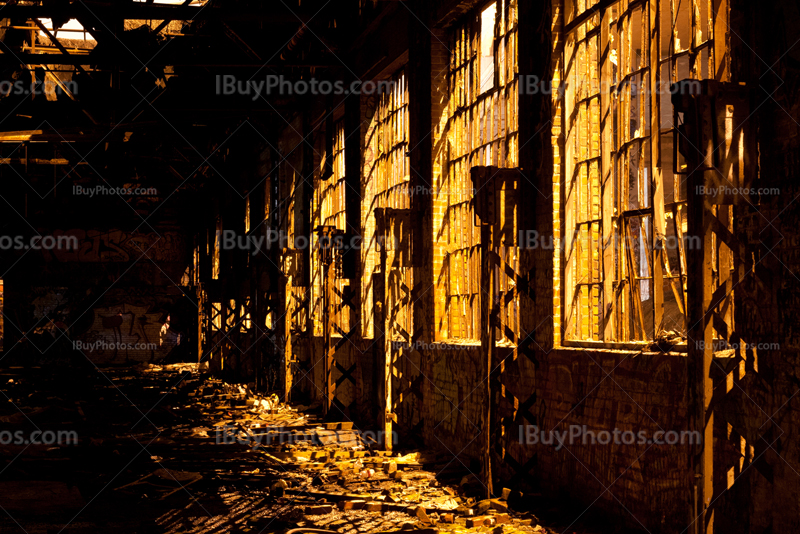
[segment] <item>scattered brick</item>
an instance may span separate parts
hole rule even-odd
[[[337,505],[340,510],[346,510],[363,509],[367,503],[365,501],[360,499],[354,500],[338,501]]]
[[[495,526],[495,519],[490,516],[476,516],[478,517],[466,518],[466,526],[469,528],[481,526]]]
[[[492,509],[497,510],[502,512],[506,512],[508,511],[508,507],[507,503],[498,499],[491,499],[490,504]]]
[[[425,509],[423,506],[418,506],[415,510],[415,514],[418,519],[424,523],[428,524],[432,524],[431,518],[430,520]]]
[[[385,474],[391,474],[397,472],[397,466],[396,462],[392,461],[390,461],[383,464],[383,470]]]
[[[305,515],[323,515],[331,513],[333,510],[333,506],[329,504],[324,505],[310,506],[305,509]]]

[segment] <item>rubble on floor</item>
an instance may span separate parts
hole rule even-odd
[[[158,529],[141,531],[174,533],[271,532],[311,528],[350,534],[392,531],[526,533],[548,532],[531,513],[518,513],[508,502],[522,497],[504,489],[502,497],[485,501],[471,494],[476,478],[455,468],[450,460],[422,453],[392,454],[374,447],[351,422],[323,422],[317,417],[280,403],[277,396],[252,393],[246,386],[228,384],[199,371],[195,364],[147,365],[134,369],[102,369],[89,380],[95,399],[73,399],[74,393],[61,392],[60,396],[43,396],[20,376],[5,386],[14,407],[6,407],[0,415],[20,423],[27,417],[40,418],[47,409],[62,421],[84,420],[78,448],[55,448],[42,454],[69,457],[82,447],[97,452],[98,472],[71,482],[81,490],[80,495],[67,493],[71,500],[90,503],[96,499],[113,509],[136,503],[142,526],[151,519]],[[93,524],[100,532],[120,518],[98,519]],[[124,467],[117,473],[104,459],[117,457]],[[4,445],[4,455],[30,454]],[[0,489],[0,505],[9,502]],[[69,533],[78,521],[63,530]],[[107,412],[96,413],[105,404]],[[75,532],[93,532],[90,527]],[[53,480],[54,490],[62,487]]]

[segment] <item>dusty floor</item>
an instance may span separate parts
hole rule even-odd
[[[49,533],[161,533],[282,532],[296,528],[318,528],[344,533],[366,533],[396,530],[477,531],[505,534],[517,532],[587,532],[567,514],[554,513],[548,529],[536,517],[543,502],[539,496],[506,493],[506,499],[479,500],[480,483],[462,467],[449,460],[416,452],[387,454],[363,442],[350,423],[322,423],[314,416],[280,404],[273,398],[258,396],[237,385],[229,385],[200,372],[191,364],[98,370],[84,365],[64,365],[58,374],[38,368],[10,368],[0,373],[0,436],[15,436],[1,445],[3,464],[0,474],[0,532]],[[76,432],[78,444],[31,444],[17,441],[16,436],[29,437],[34,430]]]

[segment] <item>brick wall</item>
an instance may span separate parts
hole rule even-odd
[[[429,377],[431,394],[425,403],[425,416],[431,423],[425,434],[425,442],[427,446],[453,456],[465,467],[470,468],[470,460],[480,458],[482,442],[480,436],[485,423],[484,418],[486,399],[484,383],[485,367],[478,345],[449,345],[443,349],[423,351],[422,357],[429,361],[431,371]]]
[[[560,349],[541,356],[541,364],[536,371],[533,391],[536,399],[518,421],[515,438],[519,441],[519,425],[537,424],[539,429],[569,431],[575,426],[584,427],[601,441],[600,431],[629,432],[636,436],[636,442],[628,445],[622,441],[592,444],[588,431],[585,444],[582,436],[559,450],[554,446],[515,444],[511,452],[512,456],[533,457],[529,482],[541,491],[562,493],[569,496],[578,512],[584,509],[612,514],[627,527],[644,528],[652,532],[681,532],[689,522],[690,484],[693,473],[690,469],[690,445],[662,445],[639,442],[639,432],[650,438],[657,432],[684,431],[688,429],[688,363],[684,356],[659,354],[641,355],[619,351],[570,350]]]
[[[795,2],[783,0],[764,6],[738,0],[731,3],[731,70],[733,82],[743,82],[750,88],[752,116],[747,120],[759,139],[759,175],[755,188],[778,188],[778,194],[764,194],[751,205],[737,206],[734,211],[735,233],[746,245],[745,276],[735,289],[735,330],[749,347],[740,361],[721,361],[712,368],[715,373],[717,411],[714,490],[720,494],[715,518],[724,532],[792,532],[800,530],[800,400],[796,397],[800,386],[800,279],[800,246],[798,239],[800,216],[798,177],[800,170],[800,105],[796,94],[800,81],[800,51],[795,45],[800,37],[800,9]]]
[[[405,399],[395,410],[402,445],[436,449],[453,455],[468,468],[478,459],[487,403],[495,407],[491,429],[495,483],[564,497],[578,510],[606,513],[625,528],[643,528],[651,532],[683,532],[691,522],[694,476],[691,447],[686,442],[670,445],[637,442],[642,431],[646,440],[660,432],[690,430],[690,388],[693,381],[687,355],[559,348],[560,264],[552,249],[521,252],[521,274],[529,286],[520,295],[521,342],[518,349],[498,348],[497,386],[491,399],[486,399],[484,365],[477,343],[396,353],[398,376],[393,386]],[[800,188],[794,184],[800,160],[800,112],[795,89],[800,86],[800,47],[794,47],[800,37],[800,11],[790,2],[779,2],[766,9],[739,0],[731,6],[731,71],[734,82],[745,81],[754,88],[753,118],[760,141],[760,187],[780,187],[781,194],[736,209],[736,235],[754,251],[745,270],[754,272],[735,289],[736,328],[746,343],[779,343],[778,348],[750,350],[743,361],[717,360],[715,367],[715,520],[719,532],[791,532],[800,528],[800,450],[797,446],[799,421],[797,393],[800,388],[799,356],[800,260],[797,231],[800,226]],[[546,97],[520,96],[520,165],[531,186],[522,210],[532,215],[523,228],[534,228],[545,241],[559,229],[562,173],[561,100],[557,93]],[[563,12],[559,1],[544,0],[520,5],[520,73],[560,82]],[[446,97],[447,31],[436,28],[430,40],[431,76],[432,178],[436,187],[443,172],[441,155]],[[565,432],[577,426],[591,432],[633,432],[637,443],[584,444],[578,440],[559,449],[553,445],[524,443],[527,426]],[[369,380],[367,346],[345,349],[341,361],[365,366],[356,372],[359,381]],[[339,393],[357,406],[369,406],[373,392],[364,384],[343,387]],[[430,259],[436,281],[442,267],[443,251],[437,246]],[[436,298],[434,332],[440,332],[444,302]],[[441,227],[444,205],[433,202],[433,228]],[[431,341],[447,342],[441,335]]]
[[[336,386],[335,397],[344,409],[342,414],[337,417],[341,420],[353,420],[363,427],[374,428],[376,393],[373,388],[373,354],[371,350],[372,340],[359,340],[352,342],[345,341],[335,353],[334,360],[352,379],[345,378]],[[301,357],[302,362],[295,376],[295,387],[292,396],[299,402],[313,404],[322,402],[324,397],[324,386],[325,382],[323,356],[323,339],[319,337],[299,337],[293,340],[293,352]],[[341,380],[343,374],[339,367],[333,369],[333,381]],[[334,344],[342,338],[333,337]]]

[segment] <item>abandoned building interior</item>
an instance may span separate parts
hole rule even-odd
[[[605,532],[782,534],[800,532],[800,44],[800,3],[785,0],[0,0],[0,473],[0,533],[386,533],[596,533]]]

